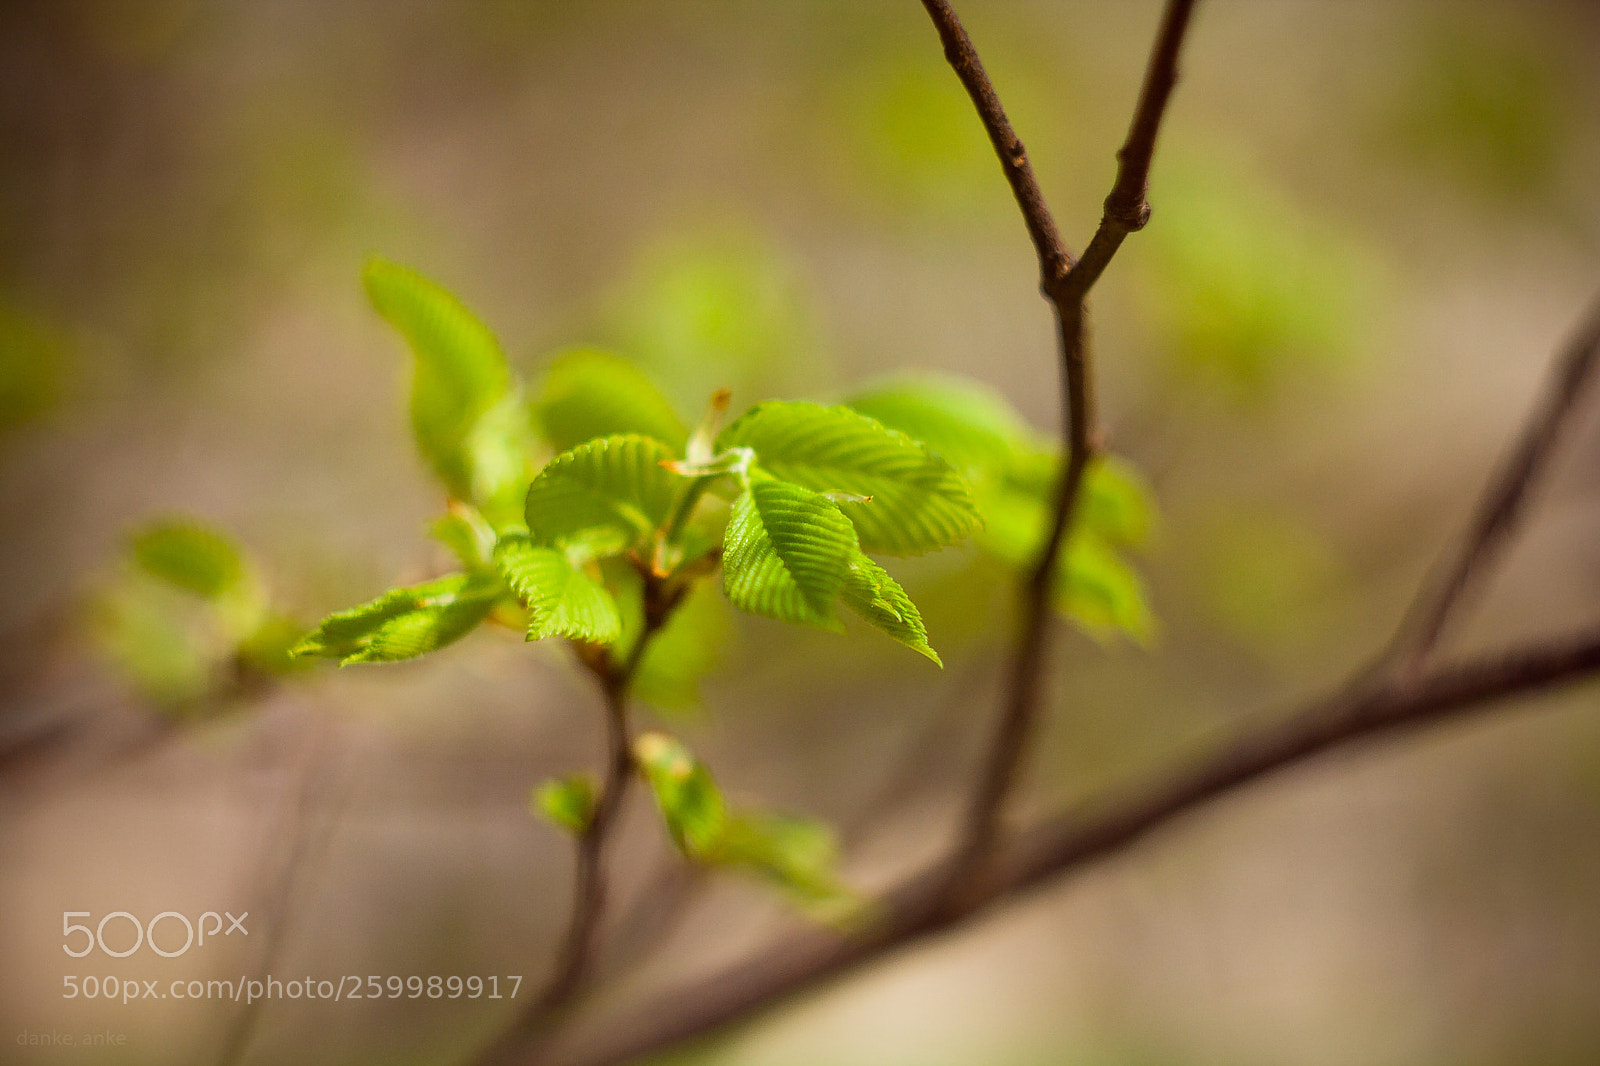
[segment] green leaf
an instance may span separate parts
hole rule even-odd
[[[248,568],[241,551],[233,541],[213,529],[182,519],[155,522],[132,535],[130,545],[134,560],[146,573],[179,588],[207,599],[217,599],[236,591],[246,580]]]
[[[1016,455],[1038,449],[1037,434],[999,394],[976,382],[957,379],[915,379],[886,384],[858,394],[847,401],[849,407],[927,446],[971,480],[1003,473]]]
[[[562,552],[534,545],[525,535],[513,534],[501,538],[494,551],[495,561],[505,581],[532,613],[527,639],[534,640],[557,636],[597,643],[608,644],[617,640],[621,630],[621,621],[616,601],[604,585],[575,565]]]
[[[674,842],[689,858],[702,859],[711,853],[721,840],[727,825],[728,814],[725,800],[710,773],[680,741],[658,732],[648,732],[636,737],[633,747],[634,756],[654,795]]]
[[[661,630],[651,639],[634,674],[631,691],[635,697],[663,711],[682,712],[695,708],[700,702],[698,680],[720,666],[722,650],[732,628],[726,604],[710,583],[700,582],[680,603]]]
[[[925,626],[918,610],[904,590],[889,574],[864,554],[856,553],[842,588],[842,599],[845,605],[871,624],[942,667],[941,659],[928,643]]]
[[[678,495],[689,482],[662,466],[674,457],[663,443],[636,435],[619,435],[586,442],[554,458],[533,481],[526,496],[525,513],[530,537],[538,545],[562,548],[589,543],[592,555],[617,554],[666,522]]]
[[[729,818],[721,838],[708,859],[713,863],[744,868],[782,887],[804,903],[817,904],[837,901],[850,895],[836,875],[838,845],[832,830],[824,823],[814,820],[760,812],[738,812]]]
[[[367,263],[362,279],[374,308],[406,337],[415,357],[411,402],[411,420],[418,448],[454,497],[482,503],[477,466],[495,463],[483,440],[472,439],[483,417],[514,395],[513,379],[497,340],[487,328],[451,293],[413,270],[376,258]]]
[[[1103,641],[1120,631],[1142,644],[1150,642],[1155,636],[1155,621],[1147,602],[1139,574],[1113,549],[1094,536],[1076,536],[1067,546],[1057,570],[1055,586],[1055,602],[1058,610],[1070,617],[1092,636]]]
[[[744,446],[755,450],[760,466],[776,477],[819,492],[843,492],[871,498],[866,502],[847,502],[841,507],[857,528],[863,549],[891,554],[919,554],[957,542],[982,524],[965,484],[949,463],[912,439],[848,408],[802,403],[774,402],[757,405],[721,433],[715,445],[718,451]]]
[[[545,782],[534,791],[532,804],[536,810],[553,823],[579,836],[586,832],[592,819],[597,800],[595,784],[587,775],[578,774]]]
[[[840,592],[857,549],[856,533],[838,505],[814,491],[776,479],[757,477],[735,503],[724,538],[723,589],[730,602],[741,610],[782,620],[840,629],[833,605]]]
[[[494,530],[485,522],[480,513],[469,505],[455,503],[447,513],[434,521],[429,528],[429,535],[449,549],[467,569],[479,569],[488,565],[495,540]]]
[[[341,663],[396,661],[419,656],[457,640],[484,619],[504,590],[497,578],[463,573],[450,575],[418,586],[393,589],[371,602],[331,614],[293,650],[293,654],[340,659]]]
[[[688,435],[687,428],[648,377],[634,365],[609,352],[592,348],[578,348],[559,354],[546,371],[536,407],[546,440],[559,452],[596,438],[630,433],[655,438],[681,455]]]
[[[1151,492],[1142,476],[1132,464],[1117,456],[1102,453],[1093,459],[1084,476],[1075,512],[1074,525],[1116,545],[1137,548],[1148,544],[1155,525],[1157,509]],[[1046,453],[1034,453],[1017,458],[998,492],[1021,494],[1011,505],[1020,507],[1024,498],[1028,501],[1026,506],[1037,509],[1040,539],[1056,492],[1060,466],[1057,456]],[[987,509],[984,517],[993,520]]]

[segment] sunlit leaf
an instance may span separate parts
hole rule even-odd
[[[430,535],[450,550],[465,568],[474,569],[488,565],[495,538],[494,531],[473,507],[457,503],[444,515],[434,521],[429,528]]]
[[[850,895],[836,874],[838,850],[834,832],[825,824],[816,820],[759,812],[737,812],[728,818],[722,836],[708,858],[710,862],[748,870],[776,884],[807,905],[837,901]]]
[[[844,604],[872,625],[941,666],[942,662],[927,641],[926,628],[918,610],[898,582],[872,560],[859,552],[853,558],[841,591]]]
[[[1139,575],[1116,551],[1094,536],[1078,536],[1067,545],[1057,570],[1055,592],[1057,609],[1071,618],[1092,636],[1103,641],[1118,631],[1140,642],[1149,642],[1155,635],[1155,625]]]
[[[580,774],[547,781],[535,790],[532,801],[535,809],[553,823],[577,835],[585,834],[592,819],[596,803],[596,788],[590,776]]]
[[[554,458],[531,483],[526,499],[525,514],[530,537],[539,545],[561,548],[583,542],[606,544],[608,551],[594,550],[594,555],[620,551],[666,522],[676,499],[688,482],[661,465],[674,459],[666,444],[636,435],[618,435],[584,443]]]
[[[540,385],[537,409],[546,440],[559,452],[596,438],[625,434],[637,434],[659,440],[681,455],[689,431],[653,383],[636,366],[611,353],[595,348],[579,348],[562,353],[550,364]]]
[[[944,460],[910,438],[848,408],[802,403],[773,402],[757,405],[718,435],[717,450],[751,447],[760,466],[778,478],[820,492],[845,492],[868,498],[867,502],[842,504],[842,509],[858,530],[862,549],[890,554],[916,554],[952,544],[982,525],[963,479]]]
[[[217,531],[186,520],[157,521],[132,535],[130,546],[135,562],[148,574],[201,597],[215,599],[232,592],[245,580],[247,569],[241,551],[233,541]]]
[[[970,480],[1002,474],[1017,456],[1038,449],[1037,434],[1000,395],[977,382],[952,379],[912,379],[886,384],[859,393],[845,402],[853,409],[927,446]]]
[[[494,551],[495,562],[507,584],[531,612],[528,640],[559,637],[609,644],[617,639],[622,628],[616,601],[602,584],[568,559],[563,552],[534,545],[525,535],[513,534],[501,538]]]
[[[725,535],[723,560],[724,590],[730,602],[742,610],[786,621],[805,623],[831,629],[840,628],[833,605],[841,590],[857,547],[855,531],[837,504],[806,488],[769,478],[756,478],[735,504]]]
[[[680,741],[658,732],[648,732],[636,737],[633,747],[634,756],[654,795],[673,840],[686,855],[699,860],[711,853],[721,840],[727,825],[727,806],[720,790],[709,772]]]
[[[454,497],[479,503],[506,475],[504,468],[515,465],[508,440],[509,424],[521,415],[503,406],[514,402],[514,382],[499,345],[491,332],[451,293],[413,270],[375,258],[367,264],[362,278],[375,309],[406,337],[415,356],[411,401],[411,421],[418,448]],[[479,424],[499,407],[500,411],[482,428]]]
[[[329,615],[318,627],[295,647],[294,654],[340,659],[341,663],[396,661],[419,656],[457,640],[482,621],[505,590],[498,579],[484,575],[454,574],[417,586],[393,589],[373,601]]]

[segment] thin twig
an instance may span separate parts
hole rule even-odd
[[[627,707],[629,689],[651,639],[665,624],[686,593],[687,585],[665,585],[646,565],[639,568],[643,584],[643,624],[639,635],[622,663],[613,662],[604,648],[580,645],[580,656],[598,679],[604,696],[606,728],[606,767],[601,789],[587,826],[578,838],[572,914],[549,982],[500,1041],[480,1059],[484,1063],[500,1061],[524,1039],[541,1033],[573,1003],[590,975],[598,954],[598,935],[609,891],[603,860],[633,778],[632,736]]]
[[[941,38],[945,57],[971,98],[994,148],[1021,211],[1040,264],[1042,289],[1047,290],[1070,270],[1075,261],[1063,242],[1034,174],[1023,144],[1013,129],[990,79],[966,31],[946,0],[921,0]]]
[[[1019,205],[1040,262],[1042,291],[1054,308],[1061,360],[1061,421],[1066,462],[1055,491],[1048,534],[1022,585],[1018,632],[999,721],[962,824],[952,876],[951,906],[963,906],[964,885],[978,875],[994,845],[1004,802],[1012,789],[1037,718],[1055,575],[1071,526],[1084,477],[1097,451],[1091,367],[1085,323],[1085,299],[1127,234],[1143,227],[1151,215],[1145,192],[1159,126],[1176,81],[1178,56],[1195,0],[1169,0],[1151,53],[1143,85],[1125,142],[1118,153],[1119,169],[1100,224],[1082,260],[1074,262],[1063,245],[1021,143],[1009,123],[992,84],[964,28],[946,0],[922,0],[943,41],[945,55],[975,104]]]
[[[740,962],[609,1018],[586,1033],[561,1034],[521,1060],[531,1066],[613,1066],[744,1021],[805,991],[963,923],[975,910],[992,908],[1029,890],[1115,853],[1187,813],[1244,786],[1343,745],[1452,718],[1506,696],[1529,695],[1600,669],[1600,629],[1564,641],[1516,649],[1437,670],[1409,684],[1347,689],[1263,729],[1244,731],[1235,741],[1176,770],[1163,770],[1116,801],[1088,806],[1057,816],[1019,835],[991,867],[968,911],[956,913],[941,905],[953,859],[938,860],[897,884],[876,903],[879,924],[851,938],[823,928],[806,928]]]
[[[1481,498],[1472,522],[1455,555],[1435,568],[1435,577],[1426,584],[1380,664],[1403,675],[1415,673],[1436,646],[1464,597],[1488,569],[1510,537],[1526,499],[1546,469],[1570,417],[1600,362],[1600,302],[1598,298],[1562,352],[1543,397],[1524,425],[1519,440]]]

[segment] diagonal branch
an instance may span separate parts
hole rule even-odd
[[[1054,817],[1018,835],[978,885],[969,910],[956,914],[940,904],[954,859],[938,860],[899,883],[876,902],[879,923],[852,938],[822,928],[805,928],[735,964],[608,1018],[588,1032],[561,1034],[523,1060],[538,1066],[611,1066],[746,1021],[766,1009],[961,924],[975,911],[993,908],[1046,883],[1120,851],[1185,814],[1252,783],[1340,747],[1454,718],[1504,697],[1530,695],[1600,670],[1600,627],[1559,642],[1519,648],[1444,668],[1412,681],[1348,688],[1268,725],[1243,731],[1232,741],[1181,766],[1160,771],[1113,801],[1094,804]]]
[[[1061,420],[1066,463],[1056,488],[1049,529],[1039,555],[1022,583],[1019,626],[1000,717],[963,822],[951,882],[952,905],[960,907],[964,887],[981,869],[994,845],[1004,802],[1013,787],[1037,717],[1056,567],[1068,536],[1083,480],[1097,450],[1091,368],[1085,319],[1085,298],[1128,233],[1144,227],[1151,213],[1144,194],[1159,127],[1177,77],[1177,59],[1195,0],[1169,0],[1152,50],[1141,93],[1125,143],[1118,153],[1119,171],[1100,224],[1082,260],[1074,262],[1061,241],[1019,138],[1015,134],[967,33],[946,0],[922,0],[944,43],[945,54],[975,104],[1019,205],[1039,259],[1042,291],[1055,310],[1061,359]]]
[[[1537,408],[1528,416],[1517,444],[1481,498],[1470,528],[1454,556],[1436,567],[1434,578],[1425,586],[1381,663],[1403,674],[1413,673],[1434,649],[1460,603],[1491,566],[1512,533],[1528,494],[1541,478],[1580,398],[1588,387],[1600,358],[1600,301],[1596,300],[1559,357],[1559,363]]]

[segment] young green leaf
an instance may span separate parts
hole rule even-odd
[[[953,379],[931,380],[916,379],[886,384],[858,394],[847,401],[849,407],[927,446],[970,480],[1001,474],[1016,455],[1038,450],[1037,435],[1001,396],[978,383]]]
[[[576,774],[564,778],[549,780],[534,790],[532,804],[536,810],[553,823],[579,836],[586,832],[592,819],[596,803],[596,790],[592,779],[586,775]]]
[[[584,443],[554,458],[533,481],[526,496],[525,513],[530,537],[537,545],[561,548],[590,543],[594,554],[614,554],[635,543],[644,535],[665,523],[687,481],[662,466],[674,458],[667,446],[652,439],[631,434],[612,436]]]
[[[558,453],[595,438],[632,433],[657,439],[681,455],[689,432],[665,398],[639,368],[614,354],[595,348],[577,348],[558,355],[546,371],[535,407],[546,439]]]
[[[636,737],[633,747],[634,756],[652,791],[674,842],[689,857],[700,860],[712,853],[724,835],[728,814],[725,800],[710,773],[680,741],[658,732],[648,732]]]
[[[947,462],[912,439],[850,409],[805,403],[774,402],[757,405],[722,432],[715,443],[718,452],[745,446],[755,451],[759,465],[775,477],[820,492],[843,492],[866,498],[863,502],[847,502],[841,507],[857,528],[863,549],[891,554],[919,554],[957,542],[982,524],[963,480]]]
[[[505,590],[498,579],[490,575],[457,573],[417,586],[393,589],[371,602],[331,614],[294,648],[293,654],[340,659],[341,664],[403,660],[421,655],[459,639],[483,620]]]
[[[850,895],[836,875],[837,845],[833,832],[826,824],[813,820],[760,812],[738,812],[729,817],[723,835],[709,858],[712,863],[744,868],[775,883],[805,904],[813,905],[836,902]]]
[[[479,569],[488,566],[496,534],[475,508],[458,502],[453,504],[448,512],[430,524],[429,535],[448,548],[466,569]]]
[[[833,605],[840,592],[857,549],[856,533],[838,505],[807,488],[770,478],[757,477],[735,503],[724,538],[723,587],[730,602],[741,610],[782,620],[840,629]]]
[[[459,499],[480,502],[475,483],[482,442],[470,440],[482,417],[513,395],[513,379],[497,341],[489,330],[448,291],[411,269],[376,258],[367,263],[362,279],[374,308],[406,337],[415,357],[410,416],[419,449],[452,494]]]
[[[218,599],[235,591],[244,583],[248,570],[240,549],[230,539],[211,529],[186,520],[178,519],[153,523],[136,532],[131,539],[130,546],[135,562],[146,573],[179,588],[207,599]]]
[[[534,545],[524,534],[510,534],[501,538],[494,551],[495,562],[504,580],[531,612],[528,640],[563,637],[608,645],[617,640],[621,630],[621,621],[616,601],[601,583],[571,562],[563,552]]]
[[[898,582],[872,560],[858,552],[851,562],[849,571],[842,588],[842,602],[864,619],[893,638],[942,666],[939,656],[928,644],[926,629],[918,610]]]
[[[1140,577],[1117,552],[1100,539],[1092,536],[1078,536],[1071,541],[1064,552],[1056,573],[1055,598],[1057,609],[1078,623],[1082,629],[1102,642],[1120,631],[1139,643],[1148,643],[1155,637],[1155,621],[1146,599]]]

